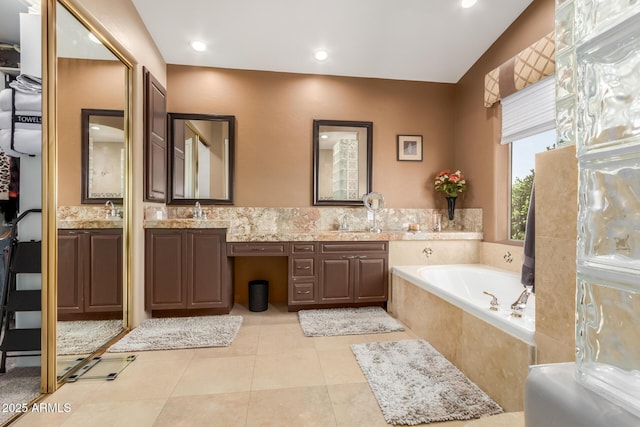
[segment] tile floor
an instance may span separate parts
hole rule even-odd
[[[287,313],[285,307],[270,306],[267,312],[254,313],[237,304],[231,312],[244,318],[240,331],[231,347],[165,351],[137,352],[137,359],[124,370],[115,381],[83,380],[65,385],[43,401],[49,403],[70,404],[70,412],[24,414],[14,425],[22,427],[70,426],[173,426],[324,426],[388,426],[349,347],[353,343],[417,338],[411,331],[383,334],[311,338],[303,336],[295,313]],[[473,421],[460,421],[430,424],[435,427],[518,427],[524,425],[523,413],[509,413]]]

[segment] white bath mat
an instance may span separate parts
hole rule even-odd
[[[380,307],[361,307],[359,308],[341,308],[306,310],[300,310],[298,313],[299,321],[305,336],[332,336],[362,334],[383,333],[399,331],[404,331],[403,326],[389,315]]]
[[[223,347],[231,345],[240,328],[243,320],[241,316],[217,315],[219,316],[206,316],[171,318],[155,318],[146,320],[106,351],[111,352],[123,352],[212,347]]]
[[[352,345],[351,348],[378,402],[387,423],[395,425],[409,425],[456,420],[465,420],[502,413],[503,409],[429,344],[423,340],[405,340],[392,342],[380,342]]]
[[[122,324],[122,320],[95,320],[73,321],[57,321],[57,355],[84,355],[93,353],[123,330]]]

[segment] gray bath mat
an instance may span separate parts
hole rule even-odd
[[[206,316],[171,318],[155,318],[146,320],[106,351],[111,352],[123,352],[157,350],[177,349],[211,347],[223,347],[231,345],[240,328],[243,318],[239,316],[221,315],[217,316]]]
[[[380,307],[362,307],[360,308],[342,308],[307,310],[302,310],[298,312],[299,321],[305,336],[331,336],[361,334],[382,333],[400,331],[404,331],[403,326],[389,315]]]
[[[89,320],[85,321],[57,321],[57,355],[84,355],[93,353],[123,330],[122,324],[122,320]]]
[[[17,413],[23,412],[25,408],[31,408],[29,403],[40,395],[40,379],[41,371],[40,367],[11,367],[9,362],[7,362],[7,372],[4,374],[0,374],[0,407],[3,409],[0,412],[0,425]]]
[[[351,345],[351,348],[377,400],[387,422],[394,425],[406,425],[478,418],[503,412],[502,408],[429,344],[423,340],[404,340],[393,342],[381,342]]]

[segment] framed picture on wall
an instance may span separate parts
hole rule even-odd
[[[423,161],[423,139],[422,135],[397,135],[397,161]]]

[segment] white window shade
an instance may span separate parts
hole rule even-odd
[[[502,132],[501,143],[505,144],[552,129],[556,127],[555,116],[555,76],[552,75],[501,100],[502,108]]]

